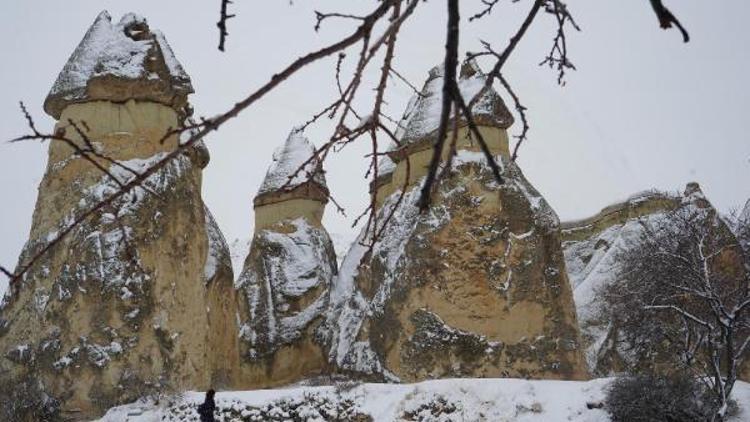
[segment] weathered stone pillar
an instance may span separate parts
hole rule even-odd
[[[563,259],[557,215],[509,159],[507,130],[514,120],[495,90],[487,90],[474,104],[473,117],[503,173],[503,184],[496,182],[477,140],[469,131],[463,118],[448,127],[457,127],[456,154],[445,176],[435,187],[432,207],[420,214],[417,204],[437,133],[441,100],[442,68],[433,69],[421,93],[411,101],[399,128],[400,148],[390,150],[390,160],[374,185],[380,205],[379,222],[393,215],[372,249],[362,246],[370,244],[372,232],[361,233],[342,263],[327,322],[329,358],[342,370],[370,374],[374,377],[410,381],[444,377],[505,377],[581,379],[588,377],[580,348],[575,309]],[[473,62],[464,63],[458,85],[467,103],[479,93],[487,79]],[[445,148],[442,162],[445,167],[450,148]]]
[[[203,144],[167,163],[141,185],[78,225],[27,272],[23,280],[13,285],[0,314],[0,379],[12,389],[0,399],[31,402],[31,411],[60,411],[65,418],[82,419],[95,417],[114,404],[130,401],[150,392],[177,389],[204,389],[227,377],[232,354],[237,352],[235,311],[228,307],[234,294],[232,272],[224,239],[201,198],[201,171],[209,159]],[[118,180],[113,180],[63,142],[51,141],[46,172],[40,186],[30,236],[18,262],[22,266],[82,214],[120,189],[120,185],[165,157],[180,141],[166,133],[182,125],[192,84],[160,32],[151,29],[143,18],[129,13],[114,25],[106,12],[101,12],[64,67],[45,102],[45,111],[58,120],[55,130],[83,147],[92,147],[101,158],[94,159]]]
[[[243,324],[241,328],[242,373],[241,384],[243,388],[272,386],[293,382],[323,373],[327,370],[327,361],[319,343],[318,329],[328,304],[329,288],[337,270],[335,253],[330,238],[321,221],[328,196],[324,175],[313,146],[297,130],[293,130],[284,145],[275,152],[273,162],[254,201],[255,215],[255,232],[249,254],[237,284],[240,291],[246,300],[241,304]]]

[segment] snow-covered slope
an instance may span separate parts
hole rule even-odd
[[[335,420],[384,422],[401,421],[445,422],[452,421],[473,421],[605,422],[610,420],[605,410],[597,408],[603,401],[610,378],[587,381],[534,381],[515,379],[450,379],[427,381],[414,384],[372,384],[325,386],[237,392],[219,392],[216,397],[218,421],[331,421]],[[204,397],[204,393],[190,392],[180,397],[161,401],[160,405],[144,402],[131,404],[111,409],[99,422],[198,421],[196,409]],[[738,382],[734,395],[741,410],[734,420],[747,420],[750,416],[750,383]]]
[[[622,269],[623,254],[642,246],[647,232],[673,226],[683,219],[692,218],[707,212],[711,215],[716,212],[696,183],[689,183],[683,195],[649,191],[630,196],[626,201],[606,207],[593,218],[562,224],[563,247],[568,275],[573,289],[578,321],[586,348],[586,357],[590,372],[596,376],[607,376],[620,371],[625,367],[638,367],[638,359],[627,352],[628,346],[617,334],[616,323],[606,311],[600,295],[603,289],[618,282]]]
[[[595,373],[599,370],[597,360],[609,331],[609,325],[597,323],[598,307],[601,303],[597,298],[599,291],[615,280],[619,270],[618,255],[629,248],[636,246],[643,233],[644,225],[652,223],[664,217],[663,212],[631,219],[621,224],[616,224],[589,238],[579,241],[563,242],[567,270],[574,294],[577,315],[586,346],[586,358],[589,370]]]

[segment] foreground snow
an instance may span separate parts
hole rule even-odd
[[[504,379],[449,379],[428,381],[412,384],[344,384],[336,386],[300,387],[271,390],[220,392],[216,395],[217,410],[222,414],[218,421],[279,421],[292,420],[315,421],[344,420],[368,420],[368,415],[375,422],[384,421],[555,421],[594,422],[610,420],[604,410],[595,408],[601,404],[610,380],[605,378],[588,381],[567,381]],[[165,421],[193,421],[199,419],[195,410],[204,397],[203,393],[189,392],[179,397],[163,401],[159,404],[140,402],[111,409],[99,422],[131,421],[136,422]],[[735,420],[747,420],[750,416],[750,383],[738,382],[734,395],[741,409]]]

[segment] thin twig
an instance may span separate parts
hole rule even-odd
[[[670,10],[663,5],[662,0],[650,0],[653,9],[659,21],[660,27],[665,30],[671,28],[673,24],[676,26],[681,33],[683,38],[683,42],[687,43],[690,39],[688,32]]]
[[[227,9],[229,4],[234,2],[230,0],[221,0],[220,15],[220,19],[217,23],[220,33],[220,39],[218,49],[223,52],[225,51],[225,44],[226,38],[229,34],[227,28],[227,21],[230,19],[235,17],[236,15],[232,14],[228,14]]]

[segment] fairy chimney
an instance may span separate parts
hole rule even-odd
[[[443,65],[432,68],[421,92],[411,98],[394,135],[400,140],[398,147],[394,142],[389,149],[388,155],[382,158],[377,180],[370,189],[377,191],[378,203],[406,184],[411,186],[425,176],[432,156],[432,146],[437,134],[442,101]],[[474,101],[471,109],[473,120],[492,154],[509,158],[509,146],[507,130],[513,123],[513,117],[496,91],[490,88]],[[468,104],[482,89],[486,81],[486,77],[474,60],[468,60],[461,66],[458,83],[461,94]],[[457,127],[456,150],[481,151],[480,142],[469,132],[467,120],[461,115],[454,126],[452,112],[448,126],[449,130],[446,139],[453,139],[453,127]],[[450,152],[450,148],[444,148],[442,160],[445,160]]]
[[[133,189],[107,203],[76,226],[28,269],[22,280],[14,284],[0,311],[0,376],[3,385],[25,386],[0,397],[18,403],[37,403],[37,407],[14,406],[35,414],[13,414],[13,418],[37,420],[48,413],[75,420],[95,417],[114,404],[131,401],[150,392],[206,388],[227,382],[229,363],[237,349],[235,313],[230,306],[233,290],[233,278],[226,243],[201,198],[201,174],[209,156],[201,143],[175,157]],[[164,159],[179,146],[178,135],[164,136],[183,124],[192,83],[162,35],[138,15],[128,14],[115,24],[107,12],[100,13],[63,68],[44,103],[45,111],[57,120],[54,132],[96,152],[96,166],[64,142],[50,142],[46,172],[40,186],[29,238],[18,261],[20,269],[90,209],[115,194],[134,177]]]
[[[337,271],[335,252],[329,235],[321,224],[328,193],[322,167],[315,154],[315,149],[298,129],[293,129],[283,146],[274,153],[273,161],[254,200],[255,212],[255,232],[243,271],[237,283],[240,296],[245,299],[240,301],[242,374],[240,382],[243,388],[264,387],[294,382],[327,371],[327,361],[317,339],[317,331],[328,303],[330,285]]]
[[[558,217],[509,157],[507,130],[514,120],[495,90],[485,90],[473,103],[473,118],[502,173],[503,181],[498,183],[475,137],[471,136],[464,118],[447,126],[457,127],[455,156],[435,187],[430,208],[420,213],[419,198],[436,138],[441,105],[442,67],[431,70],[422,92],[411,100],[398,131],[399,148],[392,148],[374,186],[380,206],[377,221],[389,221],[384,228],[364,230],[345,257],[331,297],[325,328],[328,358],[341,371],[366,375],[374,379],[413,381],[445,377],[505,377],[583,379],[588,376],[582,354],[574,304],[561,249]],[[481,92],[487,78],[471,60],[462,66],[458,88],[467,103]],[[450,149],[444,148],[443,167]]]

